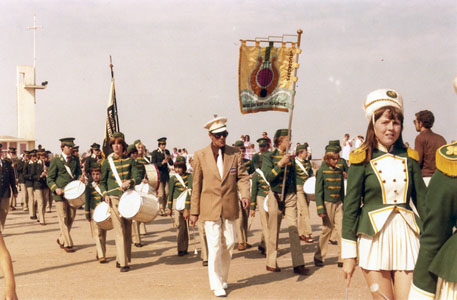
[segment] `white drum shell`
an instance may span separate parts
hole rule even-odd
[[[159,206],[157,198],[153,194],[148,194],[140,193],[134,190],[129,190],[124,193],[120,199],[119,205],[118,207],[120,215],[125,218],[135,220],[139,222],[147,223],[153,221],[158,214]]]
[[[145,164],[146,175],[147,173],[148,181],[149,185],[155,190],[157,190],[159,186],[160,180],[160,175],[157,166],[153,164],[147,164],[146,166]]]
[[[85,202],[85,193],[86,185],[82,182],[78,180],[74,180],[67,184],[64,189],[64,196],[70,206],[77,208],[81,207]]]
[[[93,219],[100,228],[105,230],[109,230],[113,229],[113,225],[110,210],[110,206],[105,202],[100,202],[96,207],[93,213]]]

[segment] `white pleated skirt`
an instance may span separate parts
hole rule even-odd
[[[457,300],[457,283],[455,282],[449,282],[445,280],[442,280],[442,286],[441,284],[440,294],[438,300]]]
[[[384,270],[399,270],[410,271],[414,270],[415,264],[418,256],[419,248],[419,237],[406,222],[398,211],[394,211],[388,218],[381,231],[374,236],[368,236],[363,234],[358,237],[358,246],[359,266],[364,269],[377,271]]]

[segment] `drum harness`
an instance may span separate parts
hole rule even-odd
[[[259,167],[258,169],[257,167],[256,172],[259,174],[269,187],[270,187],[270,185],[266,178],[265,177],[263,172]],[[266,212],[268,212],[268,203],[269,195],[268,193],[264,200],[264,204],[263,207]]]

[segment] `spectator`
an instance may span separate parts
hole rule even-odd
[[[358,135],[357,138],[354,139],[354,149],[356,149],[360,147],[364,142],[364,138],[363,135]]]
[[[272,150],[272,146],[271,139],[267,136],[267,132],[263,132],[262,135],[262,137],[268,140],[269,146],[268,150],[270,151]]]
[[[446,140],[440,135],[433,132],[431,129],[434,123],[434,116],[432,112],[427,110],[423,110],[415,114],[416,118],[414,122],[417,132],[420,132],[415,141],[415,149],[419,154],[419,161],[422,175],[427,185],[436,168],[435,161],[435,154],[437,149],[442,146],[446,144]]]
[[[343,157],[346,161],[349,160],[349,153],[351,152],[352,146],[352,141],[350,140],[350,136],[347,132],[344,136],[344,138],[342,150],[342,159]]]

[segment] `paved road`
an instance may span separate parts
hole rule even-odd
[[[110,299],[216,299],[209,290],[207,270],[201,263],[199,256],[192,254],[182,257],[177,256],[175,233],[168,217],[159,217],[147,226],[148,234],[144,236],[145,247],[133,249],[131,272],[121,273],[115,267],[115,249],[113,231],[108,232],[107,256],[110,262],[106,264],[99,264],[95,259],[95,247],[90,235],[90,229],[82,210],[78,210],[72,233],[77,251],[73,253],[66,253],[58,247],[56,240],[58,233],[58,222],[54,206],[53,211],[46,215],[47,225],[43,226],[29,219],[28,214],[18,209],[9,213],[4,233],[6,243],[12,255],[17,284],[17,292],[20,299],[32,300]],[[336,246],[330,246],[327,264],[324,268],[315,268],[311,261],[317,244],[302,244],[306,265],[312,270],[312,274],[306,277],[293,275],[291,264],[291,258],[287,241],[287,229],[283,223],[280,238],[279,265],[283,271],[279,273],[270,273],[265,270],[265,260],[256,249],[260,235],[260,222],[258,214],[252,225],[249,241],[255,247],[242,252],[234,251],[229,278],[228,298],[233,299],[345,299],[345,286],[341,271],[336,265]],[[370,299],[369,292],[361,273],[357,268],[349,293],[349,299]],[[315,213],[314,201],[311,206],[313,230],[317,236],[320,230],[319,219]],[[195,243],[191,243],[189,251],[193,252]],[[0,282],[1,290],[4,282]]]

